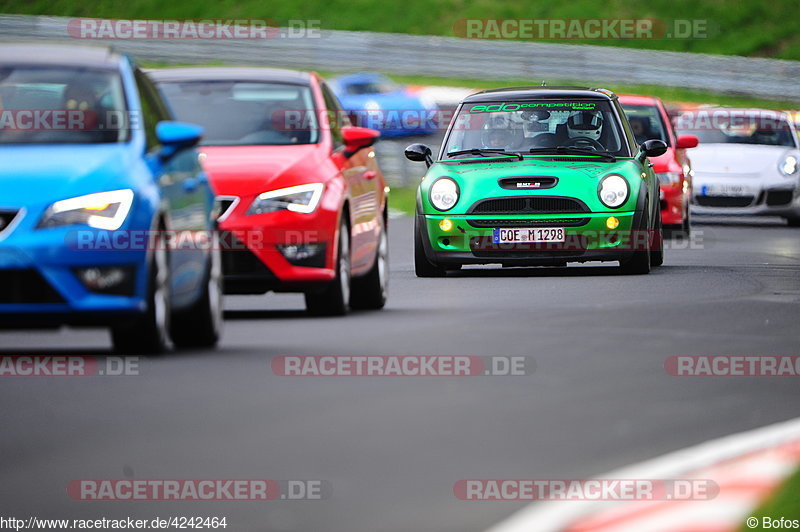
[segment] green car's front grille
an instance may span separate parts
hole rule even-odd
[[[518,214],[542,214],[565,213],[576,213],[589,212],[589,208],[580,200],[569,198],[545,196],[530,196],[526,197],[494,198],[481,200],[472,205],[468,212],[470,214],[495,214],[499,215]]]

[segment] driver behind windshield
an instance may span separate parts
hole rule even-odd
[[[603,117],[601,113],[597,111],[574,111],[567,120],[567,131],[570,139],[581,138],[588,138],[595,141],[599,141],[602,133]]]
[[[495,116],[490,119],[484,127],[481,136],[481,147],[485,149],[492,149],[509,150],[514,148],[516,143],[518,133],[507,116]]]

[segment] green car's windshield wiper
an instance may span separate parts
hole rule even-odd
[[[502,149],[483,149],[475,148],[473,149],[463,150],[452,152],[445,154],[449,157],[468,154],[473,155],[487,156],[496,155],[504,155],[517,157],[519,160],[523,160],[522,154],[517,152],[509,152]]]
[[[554,154],[585,155],[596,156],[600,157],[607,161],[612,162],[616,161],[616,156],[610,152],[606,151],[596,151],[592,149],[588,149],[565,146],[557,146],[559,147],[547,148],[536,148],[529,150],[529,153],[536,154]]]

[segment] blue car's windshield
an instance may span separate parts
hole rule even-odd
[[[45,144],[100,143],[122,142],[127,140],[130,127],[121,80],[118,72],[74,67],[0,66],[0,144]]]
[[[231,146],[240,145],[283,145],[316,143],[318,139],[318,123],[310,87],[302,85],[243,81],[192,81],[188,82],[163,82],[158,85],[162,94],[179,120],[201,125],[205,131],[202,144]]]

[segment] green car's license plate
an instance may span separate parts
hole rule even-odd
[[[527,243],[550,242],[565,242],[565,237],[564,228],[552,228],[543,227],[539,228],[493,228],[493,243]]]

